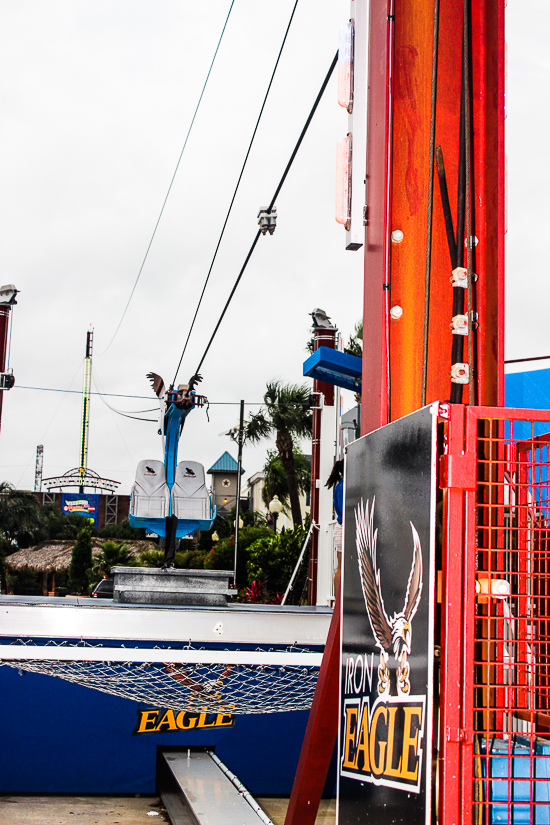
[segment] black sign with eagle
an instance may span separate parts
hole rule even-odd
[[[436,435],[437,409],[436,405],[421,409],[348,445],[346,460],[343,578],[343,609],[339,759],[339,820],[342,825],[361,823],[424,825],[431,822],[433,721],[435,501]]]

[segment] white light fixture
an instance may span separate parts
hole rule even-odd
[[[219,536],[217,532],[218,531],[214,531],[211,537],[213,542],[215,542],[219,541]]]
[[[351,114],[353,107],[353,57],[354,35],[354,25],[352,19],[348,23],[341,25],[339,33],[338,68],[338,104],[346,109]]]
[[[279,499],[277,495],[275,495],[271,501],[268,506],[271,513],[275,513],[279,514],[283,511],[283,506]]]
[[[351,166],[352,144],[351,133],[337,143],[337,162],[336,185],[336,212],[335,217],[337,222],[349,229],[351,217]]]

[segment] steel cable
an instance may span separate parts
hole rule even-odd
[[[336,53],[307,119],[293,151],[282,176],[269,205],[267,211],[271,211],[284,183],[318,106],[338,60],[338,53]],[[195,374],[199,373],[201,368],[233,297],[258,241],[261,232],[258,230],[224,307],[205,350],[195,371]]]
[[[180,154],[156,223],[135,281],[126,305],[119,322],[111,339],[105,350],[99,354],[99,358],[106,353],[112,344],[122,324],[146,262],[169,196],[193,126],[211,73],[228,23],[235,0],[232,0],[222,31],[220,36],[205,80]]]
[[[243,175],[267,101],[287,38],[296,9],[299,0],[296,0],[285,33],[277,58],[251,138],[240,172],[229,206],[217,243],[201,293],[190,327],[172,384],[175,384],[195,323],[206,289],[225,231]]]

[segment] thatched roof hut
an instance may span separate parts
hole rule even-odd
[[[6,557],[5,564],[11,572],[29,570],[40,573],[66,571],[70,568],[71,553],[75,540],[47,540],[29,548],[20,550]],[[95,559],[100,554],[102,545],[107,541],[113,541],[124,544],[132,551],[132,555],[138,557],[143,551],[157,550],[158,546],[155,542],[147,540],[125,540],[121,541],[110,539],[92,538],[92,555]]]

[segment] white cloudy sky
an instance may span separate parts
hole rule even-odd
[[[150,395],[145,374],[152,369],[171,381],[294,1],[236,0],[211,78],[152,249],[125,320],[112,345],[108,347],[145,253],[230,3],[226,0],[205,4],[182,0],[0,0],[0,282],[14,283],[21,292],[14,316],[11,361],[19,387],[5,396],[0,447],[0,478],[28,488],[33,485],[36,444],[44,443],[44,476],[56,475],[78,465],[80,395],[32,391],[21,386],[80,390],[86,330],[94,325],[94,374],[102,392]],[[262,237],[203,369],[203,390],[213,402],[260,401],[268,378],[300,382],[311,309],[319,305],[329,313],[347,338],[362,310],[362,253],[344,252],[341,229],[334,220],[335,143],[346,131],[346,114],[337,106],[334,76],[278,202],[278,226],[274,237]],[[508,0],[508,159],[509,193],[507,357],[550,354],[547,314],[550,286],[545,270],[550,163],[546,150],[549,110],[550,59],[546,45],[550,20],[548,0]],[[269,201],[337,47],[338,26],[348,16],[349,0],[301,0],[182,371],[182,381],[193,372],[256,231],[257,207]],[[128,492],[138,460],[161,456],[156,426],[115,416],[96,395],[92,400],[89,467],[121,482],[121,492]],[[232,443],[217,434],[237,422],[238,406],[212,405],[209,424],[202,410],[193,413],[184,431],[180,455],[210,464]],[[265,447],[246,448],[244,463],[248,475],[262,467]],[[138,400],[118,399],[110,402],[128,412],[151,406]]]

